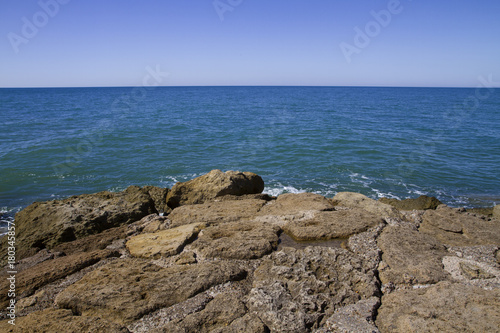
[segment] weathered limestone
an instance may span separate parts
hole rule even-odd
[[[16,318],[15,325],[8,324],[8,320],[0,321],[0,331],[5,333],[10,332],[16,332],[20,333],[29,332],[59,332],[70,333],[93,332],[126,333],[130,331],[126,328],[99,317],[74,316],[70,310],[62,309],[46,309],[48,310],[39,311],[32,313],[25,317]]]
[[[278,196],[277,200],[266,205],[258,214],[262,216],[269,215],[294,215],[301,212],[308,211],[324,211],[333,210],[334,208],[333,204],[327,199],[321,195],[310,193],[302,193],[296,194],[289,193]]]
[[[246,199],[244,200],[227,200],[194,205],[187,205],[176,208],[172,212],[168,217],[171,221],[171,226],[175,227],[187,224],[196,223],[214,224],[219,223],[233,222],[243,220],[248,220],[254,217],[265,204],[267,202],[259,199]]]
[[[253,287],[249,295],[248,302],[249,309],[259,317],[272,332],[303,332],[313,328],[318,328],[323,317],[331,315],[339,308],[343,306],[356,303],[361,299],[366,299],[378,294],[377,282],[373,271],[364,269],[364,264],[362,259],[345,250],[336,248],[309,247],[302,251],[291,248],[285,248],[281,251],[272,253],[269,257],[265,258],[254,274]]]
[[[167,203],[169,207],[174,208],[182,205],[191,204],[199,204],[226,195],[235,195],[254,194],[261,193],[264,188],[264,183],[261,177],[251,172],[243,172],[213,170],[207,174],[183,183],[178,183],[174,185],[167,195]]]
[[[313,240],[327,240],[337,238],[345,238],[357,233],[365,231],[371,227],[385,223],[383,219],[375,215],[361,209],[351,209],[353,210],[327,211],[315,212],[312,218],[307,218],[292,220],[285,224],[284,228],[285,232],[295,239],[300,241]]]
[[[428,210],[423,216],[423,221],[419,230],[422,233],[430,235],[438,240],[442,243],[449,246],[497,245],[500,245],[500,220],[494,219],[490,220],[482,219],[446,206],[441,206],[434,210]]]
[[[107,229],[134,222],[149,214],[156,212],[153,201],[146,191],[136,186],[132,186],[120,193],[103,192],[70,197],[68,199],[34,203],[17,214],[15,219],[16,225],[17,254],[19,259],[31,256],[39,250],[45,248],[52,248],[59,244],[71,241],[101,232]],[[1,241],[5,249],[5,237]]]
[[[423,195],[415,199],[407,199],[401,200],[386,198],[380,198],[379,201],[383,203],[388,204],[394,207],[399,210],[407,211],[416,210],[422,210],[435,209],[443,203],[436,198]]]
[[[188,241],[192,240],[205,225],[200,223],[195,223],[153,233],[146,233],[131,237],[127,242],[126,246],[132,256],[137,257],[156,259],[171,256],[180,253],[180,252]]]
[[[211,263],[201,263],[194,265],[173,266],[168,268],[162,268],[142,259],[123,259],[106,265],[88,274],[81,280],[67,288],[56,297],[56,304],[61,308],[71,309],[75,313],[85,316],[97,316],[121,325],[125,325],[159,308],[170,306],[185,300],[215,285],[244,278],[247,272],[235,265],[227,262]]]
[[[78,253],[72,255],[59,257],[51,260],[45,260],[30,268],[17,273],[16,276],[16,294],[18,298],[28,296],[32,294],[41,287],[47,284],[67,276],[84,268],[92,265],[103,259],[110,257],[117,256],[116,251],[106,250],[98,250],[98,251]],[[9,299],[7,291],[10,282],[6,279],[6,276],[2,276],[0,283],[0,307],[4,310]]]
[[[383,296],[376,323],[381,332],[487,332],[498,332],[500,325],[500,289],[486,290],[480,288],[447,282],[440,282],[437,284],[423,289],[401,290]]]
[[[444,246],[428,235],[422,234],[409,228],[397,226],[386,226],[377,241],[379,247],[382,251],[382,261],[379,266],[379,276],[382,283],[385,284],[389,283],[410,285],[436,283],[447,278],[447,274],[443,269],[442,258],[448,254]]]
[[[346,192],[340,192],[332,198],[332,202],[336,205],[351,208],[361,208],[367,211],[379,216],[383,218],[401,218],[401,215],[397,209],[389,205],[369,198],[363,195],[358,193]]]
[[[254,259],[259,258],[271,252],[277,247],[280,228],[266,224],[253,222],[253,223],[234,222],[230,223],[220,224],[203,230],[196,241],[192,245],[192,249],[200,253],[202,257],[209,258],[238,259]]]

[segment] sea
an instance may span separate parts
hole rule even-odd
[[[130,185],[171,187],[177,182],[192,179],[213,169],[251,171],[261,176],[265,182],[265,194],[312,192],[331,197],[342,191],[360,192],[374,199],[385,197],[403,199],[425,195],[434,196],[452,207],[489,207],[500,203],[500,89],[486,88],[300,87],[122,87],[88,88],[0,88],[0,226],[13,219],[15,213],[33,202],[60,199],[73,195],[103,191],[121,191]]]

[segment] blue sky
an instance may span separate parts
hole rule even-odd
[[[0,87],[117,86],[138,86],[147,74],[146,68],[158,68],[170,74],[160,85],[315,85],[338,86],[422,86],[475,87],[479,85],[478,76],[492,76],[494,82],[500,82],[500,0],[471,1],[467,0],[442,1],[420,0],[363,0],[357,1],[335,0],[145,0],[0,0]]]

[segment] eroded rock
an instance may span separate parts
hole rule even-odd
[[[334,208],[333,204],[326,198],[318,194],[310,193],[301,193],[295,194],[291,193],[287,193],[278,196],[276,200],[266,205],[258,214],[262,216],[269,215],[294,215],[301,212],[308,211],[324,211],[333,210]]]
[[[251,172],[244,172],[212,170],[212,171],[204,175],[183,183],[177,183],[172,187],[167,196],[167,203],[169,207],[174,208],[180,206],[190,204],[199,204],[226,195],[240,195],[261,193],[264,188],[264,183],[261,177]]]
[[[497,332],[500,325],[500,289],[486,290],[472,286],[467,286],[459,283],[441,282],[436,285],[425,288],[409,290],[399,290],[382,297],[382,305],[379,309],[376,323],[381,332]]]
[[[199,223],[195,223],[153,233],[146,233],[131,237],[127,242],[126,246],[132,256],[137,257],[157,259],[161,257],[166,257],[178,254],[188,241],[192,240],[205,225]]]
[[[379,201],[385,204],[389,204],[399,210],[407,211],[416,210],[422,210],[435,209],[443,203],[436,198],[422,195],[415,199],[409,199],[399,200],[391,198],[380,198]]]
[[[423,216],[423,221],[420,227],[419,232],[431,235],[444,244],[450,246],[496,245],[500,245],[500,220],[492,219],[493,220],[482,219],[478,217],[463,213],[456,209],[445,206],[441,206],[434,210],[428,210]]]
[[[56,304],[62,308],[70,309],[75,313],[87,316],[98,316],[121,325],[125,325],[161,307],[167,307],[183,301],[215,285],[244,278],[247,272],[236,265],[227,262],[209,263],[201,263],[194,265],[173,266],[168,268],[162,268],[142,259],[123,259],[106,265],[95,270],[59,294],[56,298]]]
[[[241,259],[254,259],[259,258],[271,252],[277,247],[280,228],[262,223],[254,223],[236,222],[234,223],[227,223],[218,225],[204,229],[200,234],[197,240],[192,244],[192,248],[206,258]]]
[[[176,208],[172,212],[168,217],[171,221],[171,226],[175,227],[187,224],[196,223],[202,223],[211,224],[231,222],[244,220],[248,220],[254,217],[257,213],[264,205],[266,201],[258,199],[248,199],[244,200],[227,200],[194,205],[187,205]]]
[[[428,235],[422,234],[409,228],[398,226],[386,226],[378,239],[377,243],[382,252],[382,261],[379,266],[379,275],[380,279],[383,284],[389,283],[410,285],[421,284],[436,283],[447,278],[447,274],[443,269],[442,258],[448,254],[444,246]]]
[[[8,320],[0,321],[0,331],[5,333],[10,332],[16,332],[20,333],[31,332],[63,332],[67,333],[96,332],[123,333],[130,332],[127,328],[108,321],[99,317],[75,316],[70,310],[62,309],[48,309],[46,310],[34,312],[25,317],[16,318],[15,325],[8,324]]]
[[[35,203],[16,214],[16,235],[18,260],[32,255],[43,248],[52,248],[59,244],[82,238],[86,236],[99,233],[107,229],[134,222],[149,214],[156,212],[153,201],[146,191],[136,186],[131,186],[122,192],[114,193],[105,191],[94,194],[87,194],[71,197],[67,199]],[[1,240],[4,249],[5,247],[6,237]]]
[[[315,212],[312,218],[296,219],[285,224],[284,229],[294,239],[303,241],[310,240],[327,240],[337,238],[346,238],[354,234],[362,232],[374,226],[385,223],[383,219],[375,215],[361,209],[351,209],[353,210],[330,211]]]
[[[248,308],[255,313],[271,331],[282,332],[304,332],[310,329],[318,328],[322,319],[331,316],[337,309],[350,304],[354,304],[363,299],[369,298],[378,294],[377,281],[372,270],[366,268],[362,259],[346,250],[337,248],[309,247],[304,250],[298,250],[291,248],[285,248],[281,251],[272,253],[269,257],[265,258],[254,274],[253,287],[248,298]]]
[[[340,192],[332,198],[332,201],[335,205],[352,208],[360,208],[383,218],[399,218],[402,216],[397,209],[389,205],[369,198],[364,195],[358,193],[348,192]]]

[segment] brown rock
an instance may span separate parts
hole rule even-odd
[[[396,291],[382,297],[382,305],[379,309],[376,323],[381,332],[498,332],[500,325],[500,289],[486,290],[481,288],[446,282],[441,282],[427,288]]]
[[[235,222],[217,225],[203,230],[196,241],[192,245],[193,250],[198,251],[203,257],[210,258],[239,259],[254,259],[259,258],[271,252],[277,247],[278,243],[280,228],[262,223],[255,223]]]
[[[379,201],[385,204],[389,204],[399,210],[407,211],[414,210],[422,210],[435,209],[443,203],[436,198],[423,195],[415,199],[407,199],[401,200],[385,198],[380,198]]]
[[[172,210],[167,206],[166,199],[167,195],[169,191],[169,189],[168,188],[164,188],[153,186],[144,186],[143,189],[147,191],[154,202],[155,207],[158,212],[161,213],[168,213]]]
[[[363,195],[358,193],[346,192],[340,192],[332,198],[332,202],[337,206],[341,206],[351,208],[360,208],[379,216],[383,218],[401,218],[401,215],[398,210],[391,206],[375,200],[369,198]]]
[[[186,243],[195,238],[198,233],[206,225],[198,223],[195,223],[153,233],[140,234],[132,237],[127,241],[126,246],[132,256],[137,257],[157,259],[174,255],[180,253]]]
[[[496,245],[500,245],[500,221],[493,219],[489,221],[469,214],[464,213],[452,208],[440,205],[439,209],[426,211],[423,217],[423,221],[420,227],[419,231],[434,237],[444,244],[450,246]]]
[[[175,184],[167,195],[167,203],[169,207],[174,208],[182,205],[191,204],[199,204],[226,195],[235,195],[254,194],[261,193],[264,188],[264,183],[261,177],[253,173],[247,172],[226,171],[225,173],[219,170],[213,170],[207,174],[186,182]]]
[[[333,315],[335,310],[344,306],[357,303],[360,299],[366,299],[378,294],[377,280],[372,270],[366,269],[362,259],[346,250],[337,248],[309,247],[304,250],[296,250],[292,248],[285,248],[281,251],[272,253],[269,257],[265,258],[254,274],[253,287],[248,297],[248,306],[251,312],[257,315],[272,332],[305,332],[319,327],[323,318]]]
[[[379,267],[379,276],[382,283],[385,284],[389,283],[410,285],[419,284],[436,283],[447,278],[447,274],[443,269],[442,258],[448,254],[444,246],[431,237],[408,228],[397,226],[386,226],[377,241],[379,247],[382,251],[382,258],[383,262]]]
[[[276,201],[273,201],[266,205],[259,213],[259,215],[293,215],[301,212],[314,210],[315,211],[325,211],[334,210],[333,204],[326,198],[318,194],[308,193],[301,193],[297,194],[287,193],[277,197]]]
[[[116,256],[116,252],[108,250],[101,250],[88,253],[80,253],[72,255],[44,261],[30,268],[16,274],[16,297],[24,297],[33,294],[36,290],[45,285],[67,276],[96,263],[105,258]],[[4,277],[0,282],[0,305],[3,309],[8,301],[8,296],[9,282]]]
[[[354,210],[328,211],[316,212],[312,218],[295,220],[289,221],[284,227],[285,232],[296,240],[304,241],[311,240],[328,240],[336,238],[345,238],[357,233],[365,231],[371,227],[376,225],[385,223],[383,219],[373,214],[367,212],[361,209],[352,209]]]
[[[154,332],[177,333],[183,333],[190,332],[194,333],[201,332],[213,332],[213,330],[221,329],[229,326],[237,319],[244,316],[246,313],[246,307],[238,297],[229,293],[224,293],[217,296],[201,311],[190,315],[180,320],[172,321],[160,329],[154,331]]]
[[[500,221],[500,205],[496,205],[493,209],[492,215],[493,217],[499,219]]]
[[[163,307],[168,307],[185,300],[215,285],[244,278],[247,273],[234,264],[223,262],[176,266],[162,268],[142,259],[123,259],[108,264],[89,273],[81,280],[70,286],[58,295],[55,302],[59,307],[70,309],[75,313],[87,316],[97,316],[122,325],[130,323],[151,312]]]
[[[253,218],[267,201],[256,199],[248,199],[246,200],[232,200],[216,202],[210,202],[202,204],[192,205],[187,205],[176,208],[172,212],[168,217],[172,221],[171,226],[175,227],[187,224],[196,223],[204,223],[209,224],[222,223],[246,220]]]
[[[29,256],[44,248],[52,248],[59,244],[71,241],[101,232],[107,229],[134,222],[149,214],[156,212],[153,202],[147,192],[135,186],[131,186],[127,190],[117,193],[104,192],[74,196],[67,199],[35,203],[16,214],[16,235],[18,260]],[[1,240],[4,250],[6,242],[5,238]]]
[[[125,333],[130,331],[126,328],[98,317],[74,316],[70,310],[60,309],[49,309],[32,313],[25,317],[16,318],[15,325],[8,324],[8,320],[0,321],[0,331],[5,333],[10,332],[28,333],[49,332],[80,333],[84,332],[87,333],[101,332],[118,333]]]

